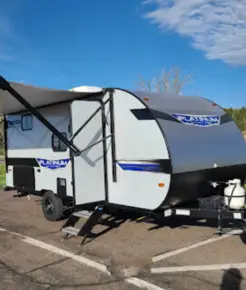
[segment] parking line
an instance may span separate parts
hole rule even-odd
[[[233,263],[229,264],[222,264],[202,265],[186,266],[170,267],[150,268],[151,273],[159,274],[168,273],[182,272],[195,271],[209,271],[222,270],[226,270],[234,268],[239,269],[246,269],[246,263]]]
[[[47,250],[62,256],[67,257],[78,262],[86,265],[87,266],[91,267],[100,271],[108,275],[110,275],[112,274],[108,271],[106,266],[99,263],[93,261],[82,256],[74,254],[68,251],[66,251],[60,248],[41,241],[29,237],[25,237],[22,239],[20,239],[24,242],[43,249]]]
[[[106,266],[104,265],[89,259],[79,255],[74,254],[70,252],[49,244],[33,238],[14,232],[8,230],[4,228],[0,228],[0,232],[4,232],[19,236],[21,240],[22,241],[29,244],[49,251],[59,255],[67,257],[82,264],[100,271],[108,275],[112,274],[108,271]],[[132,278],[127,278],[123,280],[125,282],[136,286],[143,289],[152,290],[166,290],[163,288],[161,288],[153,284],[143,280],[135,277],[130,277]]]
[[[152,262],[154,263],[168,258],[182,253],[198,247],[212,243],[224,239],[233,235],[237,235],[242,233],[244,231],[240,230],[233,230],[219,237],[213,238],[208,239],[191,245],[189,246],[183,247],[179,249],[172,251],[156,256],[152,258]]]
[[[140,288],[151,290],[165,290],[164,288],[160,288],[160,287],[146,281],[133,277],[131,278],[125,279],[125,281],[134,285]]]

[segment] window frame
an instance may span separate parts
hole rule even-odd
[[[23,114],[21,117],[21,127],[22,131],[29,131],[33,130],[33,118],[32,114],[28,113],[29,114]],[[28,125],[27,119],[28,120],[29,117],[31,120],[31,127],[26,126]],[[23,124],[24,125],[25,123],[26,127],[24,128]]]

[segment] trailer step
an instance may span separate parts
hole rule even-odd
[[[68,227],[62,228],[62,232],[63,232],[70,235],[77,236],[80,230],[77,228],[70,226]]]
[[[79,212],[74,212],[73,215],[77,217],[87,218],[88,219],[92,214],[92,212],[86,211],[77,211]]]
[[[65,236],[63,240],[67,239],[68,236],[84,236],[84,238],[81,244],[83,244],[89,233],[91,233],[91,232],[93,228],[98,222],[102,216],[104,212],[104,207],[102,206],[97,206],[94,210],[93,212],[83,211],[73,212],[71,215],[62,227],[61,231],[65,233]],[[81,228],[76,228],[75,225],[80,219],[81,218],[86,218],[86,221],[79,227]]]

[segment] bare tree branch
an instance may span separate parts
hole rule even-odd
[[[150,80],[144,80],[141,76],[139,83],[138,83],[140,88],[144,90],[147,90],[159,92],[168,92],[176,94],[180,94],[182,91],[185,85],[187,85],[191,80],[191,76],[192,75],[188,74],[183,75],[181,69],[178,67],[174,67],[169,70],[170,71],[163,70],[161,73]]]
[[[145,80],[141,77],[140,76],[139,87],[145,90],[152,90],[152,80],[150,81]]]

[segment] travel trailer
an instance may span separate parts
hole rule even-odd
[[[60,220],[67,209],[73,209],[73,214],[82,210],[95,211],[92,219],[96,220],[103,212],[104,208],[125,209],[161,216],[184,215],[194,217],[219,218],[219,230],[221,219],[237,219],[244,222],[245,191],[243,187],[246,174],[246,147],[244,137],[231,117],[218,105],[204,98],[174,95],[166,93],[157,93],[145,91],[133,91],[116,88],[78,87],[67,91],[34,87],[8,81],[0,77],[0,109],[5,121],[5,136],[6,190],[17,190],[21,193],[42,195],[42,207],[44,215],[50,221]]]

